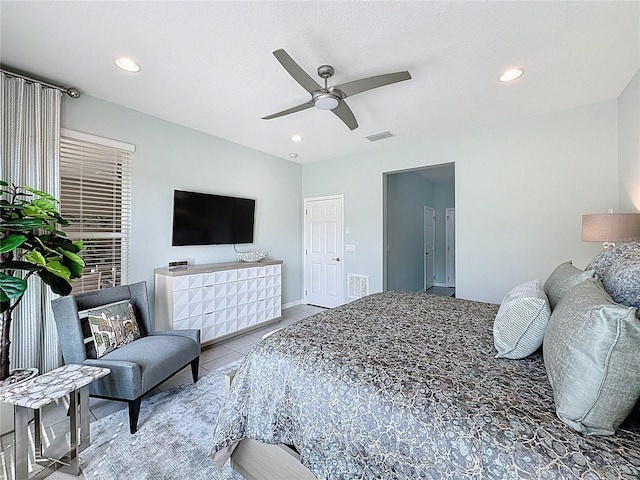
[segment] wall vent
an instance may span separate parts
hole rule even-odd
[[[396,136],[392,132],[388,131],[384,131],[382,132],[376,133],[366,136],[367,139],[372,142],[392,137]]]
[[[349,298],[360,298],[365,296],[369,294],[369,275],[357,274],[348,274],[348,294]]]

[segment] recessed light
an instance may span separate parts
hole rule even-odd
[[[297,134],[290,136],[290,140],[293,142],[301,142],[303,141],[303,137],[301,135]]]
[[[517,67],[519,68],[515,68],[509,69],[505,71],[499,76],[499,80],[502,82],[507,82],[512,81],[518,78],[523,75],[524,71],[524,69]]]
[[[119,68],[128,72],[134,72],[132,73],[140,72],[141,68],[135,61],[128,57],[120,56],[114,60],[115,65],[119,67]]]
[[[291,158],[297,158],[298,156],[298,154],[296,153],[290,153],[289,156]]]

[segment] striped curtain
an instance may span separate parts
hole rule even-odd
[[[19,185],[27,185],[59,198],[59,160],[61,91],[38,84],[1,74],[0,103],[2,107],[0,149],[1,158],[0,179]],[[18,308],[14,311],[11,336],[11,369],[35,367],[43,373],[53,369],[61,364],[56,330],[50,303],[54,295],[37,277],[30,277],[28,290]]]

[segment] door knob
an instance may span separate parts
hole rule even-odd
[[[338,261],[339,263],[340,259],[339,257],[332,259],[334,261]]]

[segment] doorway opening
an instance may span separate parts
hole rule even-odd
[[[384,173],[383,216],[384,255],[383,264],[383,286],[385,291],[398,290],[420,291],[449,296],[455,296],[455,167],[453,163],[400,171]]]

